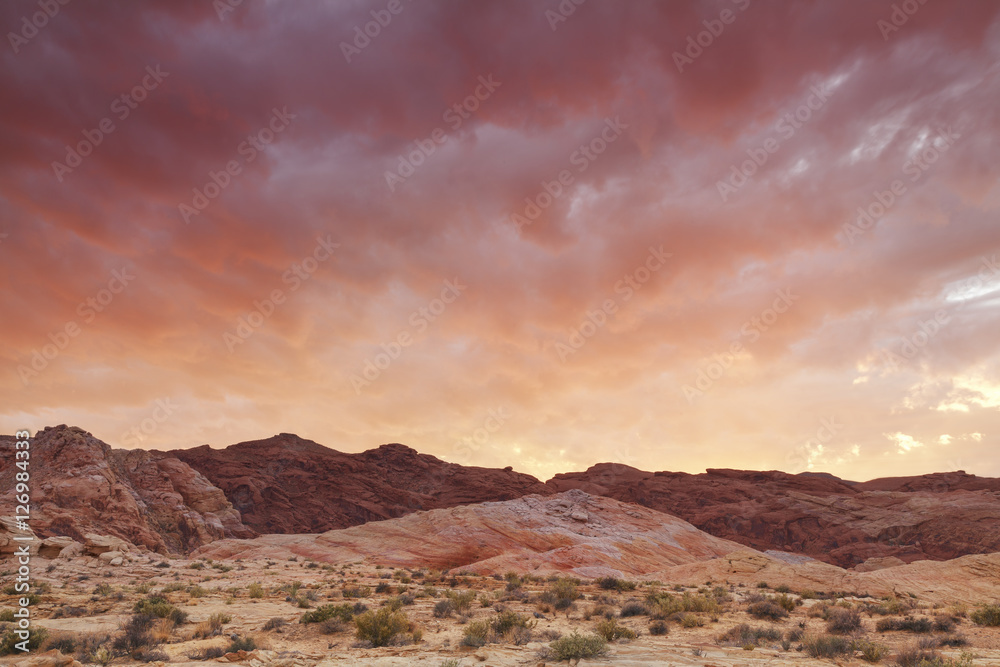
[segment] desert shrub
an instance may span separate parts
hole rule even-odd
[[[531,640],[531,630],[536,624],[526,616],[517,613],[511,610],[503,610],[487,620],[481,620],[470,623],[466,628],[463,634],[462,645],[477,648],[490,643],[512,643],[516,645],[522,645]]]
[[[669,634],[669,626],[664,620],[655,620],[649,626],[649,631],[651,635],[660,636]]]
[[[862,622],[860,614],[857,610],[837,609],[831,609],[828,615],[827,622],[827,631],[834,634],[850,634],[862,628]]]
[[[715,614],[721,612],[721,606],[717,598],[700,594],[694,595],[686,591],[680,598],[664,591],[650,591],[646,596],[646,602],[650,610],[650,615],[657,620],[665,619],[679,612],[697,612]]]
[[[436,618],[444,618],[449,617],[455,612],[455,606],[451,599],[443,599],[436,603],[433,608],[433,616]]]
[[[248,598],[264,598],[264,591],[262,586],[259,583],[255,582],[248,585]]]
[[[169,618],[174,621],[176,625],[181,625],[187,622],[187,614],[170,603],[164,597],[155,595],[143,599],[136,602],[133,608],[133,612],[138,615],[142,615],[159,618]]]
[[[628,600],[622,607],[620,613],[621,617],[627,617],[642,616],[650,614],[647,606],[638,600]]]
[[[354,609],[349,603],[344,603],[339,605],[327,604],[307,612],[301,617],[299,622],[305,624],[323,622],[335,617],[345,623],[351,622],[354,617]]]
[[[844,656],[853,656],[854,650],[851,640],[846,637],[837,635],[821,635],[807,638],[803,643],[804,650],[811,657],[815,658],[832,659]]]
[[[14,610],[10,609],[3,609],[0,613],[0,622],[15,622]]]
[[[554,598],[553,605],[558,610],[568,609],[579,596],[578,587],[578,582],[574,579],[562,577],[564,578],[558,578],[550,584],[549,591]]]
[[[391,593],[393,589],[391,585],[383,581],[377,584],[374,590],[376,594]]]
[[[571,634],[559,638],[549,644],[548,650],[544,652],[544,658],[557,662],[579,660],[586,658],[594,658],[604,656],[608,651],[607,643],[605,639],[597,635],[580,635],[575,629]]]
[[[245,651],[249,652],[255,650],[257,647],[257,643],[252,637],[246,636],[234,636],[231,640],[226,650],[227,653],[233,653],[239,651]]]
[[[48,638],[44,643],[42,648],[45,652],[54,649],[59,651],[66,655],[70,655],[76,652],[77,648],[77,641],[72,635],[59,635]]]
[[[444,659],[440,664],[439,667],[461,667],[460,659],[455,658]]]
[[[922,634],[932,632],[933,624],[929,618],[923,618],[906,617],[902,618],[888,618],[880,619],[876,625],[877,632],[896,631],[904,631]]]
[[[271,631],[279,628],[287,624],[287,622],[284,618],[280,617],[273,617],[266,622],[262,629],[264,631]]]
[[[860,651],[862,659],[867,662],[873,664],[881,662],[889,653],[889,649],[884,645],[864,638],[854,639],[851,650]]]
[[[989,604],[980,607],[974,611],[970,613],[969,617],[975,624],[985,626],[995,627],[1000,625],[1000,604]]]
[[[193,585],[188,588],[188,593],[191,598],[200,598],[205,596],[208,591],[204,588],[199,585]]]
[[[794,611],[796,604],[795,600],[791,597],[783,593],[773,598],[774,603],[781,607],[783,609],[788,612]]]
[[[169,656],[163,651],[157,648],[144,648],[136,651],[132,657],[137,661],[142,663],[159,662],[166,662],[170,660]]]
[[[684,628],[692,628],[704,626],[705,622],[703,618],[693,613],[680,612],[669,617]]]
[[[476,598],[476,594],[474,590],[460,591],[449,590],[446,594],[447,599],[452,602],[455,611],[459,613],[466,613],[470,611],[472,605]]]
[[[0,655],[7,655],[15,653],[19,655],[24,654],[15,646],[23,641],[12,629],[6,631],[0,639]],[[37,650],[48,637],[48,632],[44,628],[36,627],[32,627],[28,629],[29,634],[27,647],[31,651]]]
[[[782,633],[778,629],[767,627],[753,627],[744,623],[729,629],[716,639],[717,643],[728,646],[746,646],[748,645],[759,646],[766,642],[776,642],[780,641],[782,637]]]
[[[375,647],[387,646],[398,635],[409,630],[410,623],[405,613],[401,611],[396,611],[383,607],[376,611],[367,611],[354,619],[357,630],[356,635],[359,640],[370,642]]]
[[[608,641],[615,641],[619,639],[634,639],[638,636],[634,631],[618,623],[617,619],[605,619],[597,624],[595,630],[596,634]]]
[[[953,631],[956,626],[956,619],[951,616],[944,614],[939,614],[934,617],[933,626],[933,631],[948,633]]]
[[[598,585],[605,590],[615,590],[621,592],[633,591],[638,585],[634,582],[623,580],[613,577],[606,577],[598,580]]]
[[[151,631],[155,616],[145,613],[138,613],[131,616],[121,628],[121,634],[115,638],[111,647],[120,654],[132,655],[141,649],[151,648],[159,643],[154,639]]]
[[[318,623],[320,633],[326,635],[339,633],[347,629],[348,625],[341,619],[337,617],[334,617]]]
[[[231,622],[231,616],[224,614],[218,613],[212,615],[209,619],[198,624],[196,627],[193,635],[196,639],[213,637],[221,634],[222,630],[224,624]]]
[[[943,647],[960,647],[967,646],[969,642],[965,636],[961,634],[950,634],[939,638],[939,645]]]
[[[371,594],[371,588],[367,586],[349,586],[342,589],[342,594],[344,598],[356,599],[357,598],[368,598]]]
[[[747,608],[747,612],[755,618],[763,620],[777,621],[789,616],[788,612],[780,606],[771,600],[764,600],[764,601],[753,603]]]
[[[892,663],[900,667],[933,667],[937,665],[943,664],[941,655],[935,651],[922,649],[915,647],[908,647],[900,650],[894,658]]]

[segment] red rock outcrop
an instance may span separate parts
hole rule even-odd
[[[389,444],[357,454],[343,453],[290,434],[281,434],[268,439],[241,443],[220,450],[207,446],[167,452],[201,473],[220,489],[240,512],[244,523],[259,533],[313,533],[401,516],[417,510],[440,508],[491,500],[507,500],[534,493],[553,493],[550,489],[534,477],[509,470],[469,467],[448,463],[399,444]]]
[[[990,490],[999,480],[984,480],[961,472],[858,484],[823,475],[712,469],[698,475],[665,472],[649,473],[619,464],[599,464],[581,473],[558,474],[546,484],[557,491],[575,488],[652,508],[683,518],[704,531],[761,550],[775,549],[804,554],[843,567],[851,567],[872,558],[896,557],[906,562],[923,559],[945,560],[965,555],[1000,551],[1000,493]]]
[[[363,559],[371,563],[397,567],[460,568],[464,571],[486,573],[513,571],[541,574],[568,573],[583,577],[635,576],[669,567],[712,559],[743,548],[738,544],[710,536],[678,518],[647,509],[574,490],[552,496],[531,495],[503,502],[489,502],[408,514],[404,517],[313,535],[266,535],[250,540],[222,540],[198,549],[192,556],[252,558],[265,557],[285,559],[293,555],[331,563],[350,562]]]
[[[216,539],[227,537],[249,537],[255,534],[242,523],[239,515],[220,489],[215,487],[204,477],[176,458],[145,451],[115,450],[81,429],[64,425],[41,430],[31,440],[31,527],[39,537],[68,536],[79,542],[87,542],[87,534],[110,535],[156,551],[186,551]],[[13,465],[14,438],[2,437],[0,441],[0,488],[12,488],[16,469]],[[13,514],[13,494],[4,494],[0,499],[0,513]]]

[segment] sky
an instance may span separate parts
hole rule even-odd
[[[0,433],[65,423],[80,426],[115,447],[168,449],[228,444],[289,432],[350,453],[397,441],[455,463],[513,468],[543,478],[610,460],[643,469],[698,472],[715,467],[829,472],[852,480],[953,470],[1000,477],[1000,186],[1000,3],[866,0],[765,3],[758,0],[477,2],[212,0],[109,3],[84,0],[15,0],[0,7],[6,42],[0,49],[0,375]]]

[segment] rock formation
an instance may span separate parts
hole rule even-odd
[[[583,472],[557,475],[546,483],[556,492],[576,488],[676,515],[711,534],[761,550],[775,549],[804,554],[844,567],[852,567],[872,558],[896,557],[906,562],[923,559],[944,560],[970,554],[1000,551],[1000,494],[993,490],[1000,480],[978,478],[961,472],[855,483],[824,475],[710,469],[702,474],[647,472],[619,464],[599,464]]]
[[[397,567],[459,568],[463,571],[489,573],[512,571],[541,574],[568,573],[584,577],[635,576],[677,565],[716,558],[744,547],[709,535],[682,520],[651,510],[574,490],[552,496],[530,495],[515,500],[482,503],[408,514],[404,517],[313,535],[267,535],[247,541],[222,540],[198,549],[192,556],[256,558],[264,556],[284,560],[293,555],[325,562],[341,563],[365,559],[373,563]]]
[[[200,474],[175,458],[145,451],[115,450],[78,427],[57,426],[41,430],[31,440],[31,527],[39,537],[66,536],[95,549],[93,536],[111,535],[135,545],[158,551],[185,551],[222,537],[248,537],[255,534],[246,527],[223,493]],[[0,438],[0,487],[12,488],[16,469],[13,465],[14,438]],[[0,498],[0,514],[13,515],[13,496],[7,493]]]
[[[290,434],[281,434],[268,439],[241,443],[220,450],[207,446],[167,452],[201,473],[223,492],[241,514],[244,523],[259,533],[313,533],[401,516],[417,510],[440,508],[491,500],[507,500],[535,493],[553,493],[550,489],[533,477],[510,470],[469,467],[449,463],[398,444],[390,444],[357,454],[343,453]]]

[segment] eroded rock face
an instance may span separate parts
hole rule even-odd
[[[358,454],[345,454],[290,434],[283,434],[264,440],[240,443],[220,450],[206,446],[167,452],[202,474],[223,491],[242,516],[243,522],[259,533],[313,533],[401,516],[417,510],[439,508],[491,500],[507,500],[534,493],[553,493],[550,489],[533,477],[510,470],[469,467],[449,463],[398,444],[390,444]]]
[[[31,527],[39,537],[66,536],[84,544],[86,552],[97,555],[103,551],[122,550],[117,542],[100,546],[94,538],[109,535],[122,541],[157,551],[185,551],[223,537],[248,537],[254,535],[240,520],[239,514],[226,499],[223,493],[202,476],[175,458],[145,451],[114,450],[82,429],[64,426],[45,428],[34,436],[31,443],[32,503]],[[9,488],[16,469],[12,466],[14,446],[13,438],[3,437],[0,441],[0,487]],[[12,498],[7,494],[0,498],[0,513],[8,515],[13,511]]]
[[[362,559],[387,566],[406,567],[460,568],[464,571],[486,573],[513,571],[539,574],[570,573],[581,577],[635,576],[677,565],[713,559],[744,547],[709,535],[680,519],[651,510],[574,490],[554,496],[529,495],[515,500],[482,503],[408,514],[402,517],[319,534],[267,535],[247,541],[223,540],[198,549],[192,556],[257,558],[266,557],[285,559],[292,555],[333,563],[350,562]]]
[[[846,568],[877,558],[894,557],[908,563],[917,560],[945,560],[967,555],[1000,551],[1000,493],[993,490],[1000,482],[959,473],[951,473],[854,483],[823,475],[712,469],[698,475],[664,472],[650,473],[619,464],[600,464],[583,472],[557,475],[546,483],[556,492],[574,488],[642,505],[683,518],[704,531],[763,551],[774,549],[803,554]]]

